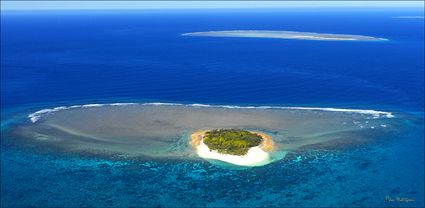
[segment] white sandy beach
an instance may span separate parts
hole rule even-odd
[[[197,148],[197,152],[198,156],[199,156],[206,159],[213,159],[222,161],[236,165],[243,166],[259,166],[265,164],[270,158],[268,153],[264,151],[259,147],[253,147],[249,149],[247,154],[242,156],[232,155],[221,154],[214,150],[210,150],[207,145],[206,145],[201,141],[199,146]]]

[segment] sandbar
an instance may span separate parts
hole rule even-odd
[[[41,109],[28,115],[28,121],[14,125],[2,133],[2,137],[10,138],[25,143],[31,142],[38,146],[52,148],[58,151],[109,156],[157,159],[171,158],[188,160],[195,159],[200,159],[196,151],[189,145],[190,135],[197,130],[218,129],[250,129],[265,133],[270,131],[273,140],[271,145],[267,144],[268,139],[262,144],[263,151],[269,153],[271,161],[277,161],[283,158],[286,153],[296,151],[305,146],[342,140],[337,145],[345,144],[350,145],[354,139],[358,141],[372,141],[379,137],[384,137],[388,133],[396,130],[400,120],[390,112],[371,110],[305,107],[265,106],[239,106],[195,104],[155,103],[111,103],[109,104],[92,104],[63,106]],[[199,146],[201,140],[194,140],[192,146]],[[217,161],[207,160],[214,163]]]
[[[383,41],[388,39],[361,35],[340,34],[320,33],[308,32],[286,31],[262,30],[229,30],[227,31],[213,31],[197,32],[183,33],[182,36],[197,36],[220,37],[234,37],[257,38],[270,38],[287,39],[310,40],[335,41]]]

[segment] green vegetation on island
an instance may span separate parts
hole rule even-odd
[[[254,147],[260,145],[263,139],[260,135],[244,130],[234,129],[214,129],[216,130],[207,131],[204,136],[203,141],[209,148],[213,150],[217,150],[219,153],[235,155],[245,155],[251,147]]]

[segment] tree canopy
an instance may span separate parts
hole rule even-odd
[[[260,145],[263,139],[260,135],[245,130],[235,129],[214,129],[216,130],[207,131],[204,136],[203,141],[209,148],[213,150],[217,150],[219,153],[237,155],[245,155],[251,147]]]

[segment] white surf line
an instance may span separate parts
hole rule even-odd
[[[108,104],[91,104],[79,105],[65,106],[61,106],[52,108],[48,108],[37,111],[28,115],[28,118],[34,123],[38,121],[41,117],[43,115],[59,111],[64,110],[76,108],[87,108],[94,107],[113,106],[117,106],[134,105],[138,103],[110,103]]]
[[[229,108],[250,109],[282,109],[303,110],[308,110],[321,111],[342,112],[354,113],[365,114],[370,114],[374,116],[375,117],[379,117],[382,115],[388,118],[394,118],[394,115],[390,112],[380,111],[374,110],[352,109],[336,108],[332,108],[310,107],[297,107],[275,106],[242,106],[222,105],[218,105],[196,104],[189,104],[189,106],[200,107],[214,107]]]
[[[117,106],[140,105],[163,106],[184,106],[195,107],[218,108],[241,109],[279,109],[302,110],[322,111],[337,112],[356,113],[361,114],[368,114],[373,116],[373,118],[379,118],[382,116],[388,118],[394,118],[395,116],[390,112],[381,111],[365,109],[355,109],[333,108],[311,107],[298,107],[276,106],[248,106],[226,105],[219,105],[199,104],[197,103],[191,104],[173,103],[152,102],[148,103],[117,103],[95,104],[74,105],[70,106],[61,106],[52,108],[48,108],[37,111],[28,115],[28,117],[31,121],[33,123],[37,122],[43,116],[51,113],[69,109],[78,108],[87,108],[109,106]]]

